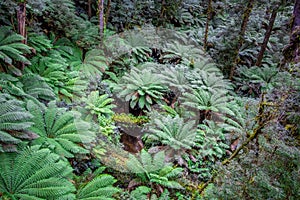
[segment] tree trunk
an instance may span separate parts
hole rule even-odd
[[[26,44],[27,43],[26,38],[26,2],[24,1],[25,2],[20,2],[18,5],[17,15],[18,25],[18,30],[19,34],[23,36],[25,38],[22,41],[22,43]],[[18,68],[23,71],[25,67],[25,64],[21,62]]]
[[[26,3],[24,2],[20,3],[19,2],[19,6],[17,12],[18,26],[18,30],[19,34],[23,36],[24,38],[24,40],[22,41],[25,45],[26,41]]]
[[[298,28],[299,28],[300,24],[300,0],[295,0],[295,4],[293,14],[294,19],[293,21],[292,28],[292,32]]]
[[[102,42],[103,37],[104,25],[104,14],[103,10],[104,6],[103,7],[104,1],[105,0],[98,0],[98,5],[99,19],[99,23],[100,37]]]
[[[92,15],[92,0],[88,0],[88,18],[91,19]]]
[[[240,34],[239,32],[238,40],[235,57],[235,60],[232,66],[230,72],[230,76],[228,77],[232,80],[236,67],[239,61],[239,51],[242,46],[244,42],[244,37],[246,29],[249,19],[251,13],[254,5],[255,0],[249,0],[245,11],[244,12],[243,17],[243,21],[241,27]]]
[[[290,39],[290,43],[284,48],[283,53],[285,60],[285,62],[294,62],[296,63],[300,62],[300,43],[299,39],[300,35],[300,0],[295,0],[295,2],[293,14],[293,18],[291,34]]]
[[[264,53],[267,47],[268,42],[271,35],[271,34],[273,27],[277,14],[279,6],[276,6],[273,10],[270,18],[268,27],[266,31],[264,39],[262,44],[261,49],[258,55],[257,59],[256,66],[261,66]]]
[[[107,5],[107,9],[105,15],[105,23],[107,26],[109,16],[110,14],[111,4],[111,0],[108,0]]]
[[[162,0],[161,5],[160,15],[160,19],[158,20],[160,20],[159,25],[164,25],[165,20],[166,6],[166,0]]]
[[[204,50],[206,50],[207,46],[208,33],[209,29],[208,31],[209,27],[209,23],[211,19],[212,11],[212,0],[208,0],[208,4],[207,17],[205,30],[204,43]]]

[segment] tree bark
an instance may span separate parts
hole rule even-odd
[[[276,6],[273,10],[270,18],[268,27],[266,31],[264,39],[262,44],[261,49],[258,55],[257,59],[256,66],[261,66],[264,53],[267,47],[268,41],[269,43],[269,38],[270,38],[273,27],[277,14],[279,7],[280,6]]]
[[[103,10],[104,6],[103,7],[104,1],[105,0],[98,0],[98,5],[99,19],[99,23],[100,37],[102,42],[103,37],[104,27],[104,14]]]
[[[17,15],[18,25],[18,30],[19,34],[23,36],[25,38],[22,41],[22,43],[26,44],[27,43],[26,36],[26,2],[24,1],[25,2],[20,2],[18,5]],[[22,71],[23,71],[25,67],[25,64],[23,63],[19,63],[21,64],[17,67]]]
[[[166,8],[166,0],[162,0],[161,4],[160,17],[160,24],[158,25],[164,25],[165,18]]]
[[[23,43],[26,44],[26,3],[24,2],[20,2],[22,3],[19,3],[17,12],[18,26],[18,30],[19,34],[23,36],[24,38]]]
[[[242,46],[244,42],[244,37],[246,29],[249,19],[251,13],[254,5],[255,0],[249,0],[245,11],[244,11],[242,24],[241,25],[240,34],[239,32],[238,40],[235,57],[235,60],[231,68],[230,73],[229,79],[232,80],[236,67],[239,61],[239,51]]]
[[[291,32],[290,41],[288,45],[284,48],[283,53],[285,60],[285,62],[292,62],[296,63],[300,62],[300,43],[299,39],[300,35],[300,0],[295,0],[295,2],[293,14],[293,19]]]
[[[212,9],[212,0],[208,0],[208,6],[207,17],[205,30],[204,43],[204,49],[205,51],[207,47],[208,31],[209,27],[209,23],[211,19]]]
[[[105,15],[105,23],[107,26],[109,16],[110,14],[111,4],[111,0],[108,0],[107,5],[107,9]]]
[[[88,0],[88,18],[91,19],[92,15],[92,0]]]
[[[300,24],[300,0],[295,0],[295,2],[293,14],[294,19],[293,21],[292,28],[292,32],[297,29],[298,26],[299,28]]]

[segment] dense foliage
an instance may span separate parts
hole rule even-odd
[[[100,199],[150,199],[300,199],[300,112],[299,108],[300,96],[300,41],[300,1],[230,0],[221,1],[169,0],[158,1],[102,0],[43,0],[7,1],[0,1],[0,199],[6,200],[29,199],[80,199],[85,200]]]

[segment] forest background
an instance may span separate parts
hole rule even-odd
[[[6,200],[75,199],[89,200],[98,199],[254,199],[300,199],[300,115],[299,111],[300,89],[300,1],[276,0],[222,0],[137,0],[1,0],[0,7],[0,199]]]

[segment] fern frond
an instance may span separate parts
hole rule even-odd
[[[280,85],[281,83],[277,81],[279,74],[279,69],[275,67],[267,67],[269,66],[259,67],[255,66],[250,68],[243,66],[238,69],[239,74],[240,72],[240,77],[237,77],[236,79],[240,88],[243,90],[252,90],[256,91],[260,90],[260,86],[263,90],[269,90],[273,88],[277,85]]]
[[[101,51],[102,50],[93,49],[95,50],[91,50],[86,53],[84,58],[81,64],[76,67],[82,72],[84,77],[92,77],[96,76],[101,77],[103,73],[108,67],[107,59],[106,58]]]
[[[95,115],[101,116],[99,115],[109,116],[113,114],[112,108],[117,107],[111,102],[115,101],[111,98],[110,98],[108,94],[104,94],[100,96],[99,95],[99,91],[92,91],[87,98],[86,102],[87,104],[85,108],[92,114],[97,114]]]
[[[68,63],[66,59],[61,55],[60,51],[53,49],[51,49],[46,56],[38,55],[31,59],[32,65],[26,68],[26,72],[27,71],[37,74],[44,78],[48,85],[52,88],[54,92],[60,99],[64,100],[69,103],[73,100],[78,100],[76,99],[81,96],[85,93],[83,92],[87,85],[87,81],[80,79],[79,75],[80,75],[78,71],[74,71],[68,72]]]
[[[49,49],[53,48],[53,46],[51,42],[45,35],[41,34],[37,34],[32,32],[33,33],[28,33],[27,38],[27,42],[30,47],[34,48],[35,51],[39,53],[43,52],[47,52]]]
[[[93,132],[89,131],[90,126],[81,126],[81,129],[78,129],[76,123],[81,123],[81,121],[76,120],[74,113],[68,112],[62,108],[57,108],[54,102],[49,103],[48,108],[42,109],[31,101],[28,101],[27,105],[27,109],[34,115],[33,120],[35,124],[31,129],[31,130],[36,132],[41,137],[37,140],[33,141],[33,144],[42,144],[46,142],[49,146],[53,146],[52,150],[62,156],[69,157],[73,157],[77,153],[87,153],[89,152],[78,144],[86,144],[92,141],[95,136]],[[86,133],[91,134],[87,137],[84,137]],[[82,135],[81,136],[81,132],[87,132]]]
[[[119,92],[119,97],[125,97],[125,100],[130,102],[131,109],[138,105],[140,109],[145,109],[151,110],[150,106],[155,103],[160,103],[163,98],[163,94],[167,89],[162,82],[161,78],[153,73],[151,69],[146,68],[141,70],[134,68],[129,73],[124,75],[120,81],[115,91]]]
[[[144,170],[142,163],[137,159],[138,158],[132,155],[129,155],[129,159],[126,163],[127,168],[132,172],[137,174],[139,173],[143,173],[145,172],[145,168]]]
[[[223,128],[213,121],[207,120],[204,123],[206,124],[200,124],[199,127],[200,129],[198,133],[202,138],[199,146],[201,150],[199,151],[203,158],[207,158],[212,161],[216,161],[216,158],[220,158],[225,154],[225,150],[229,148],[229,147],[225,142],[225,132]]]
[[[11,96],[7,94],[0,93],[0,140],[2,151],[5,151],[5,146],[20,143],[24,139],[33,139],[37,136],[33,133],[28,131],[33,124],[31,121],[32,115],[25,110],[23,102],[16,100]]]
[[[13,65],[15,61],[19,61],[29,65],[30,61],[23,55],[26,53],[30,53],[30,48],[26,45],[21,42],[24,38],[22,36],[11,31],[8,27],[3,26],[1,27],[0,28],[0,62],[1,62],[5,63],[6,69],[7,70],[8,70],[8,66],[13,66]]]
[[[0,186],[3,198],[28,199],[49,199],[53,200],[68,196],[74,198],[74,194],[71,194],[76,190],[69,180],[72,172],[72,168],[67,163],[60,160],[56,154],[51,153],[49,149],[42,149],[38,146],[32,146],[34,147],[23,149],[19,154],[13,153],[6,153],[0,154],[1,163],[0,164],[1,171],[0,172]]]
[[[198,48],[193,45],[189,44],[183,44],[179,41],[174,41],[176,42],[168,43],[167,42],[166,47],[164,50],[167,54],[163,56],[164,61],[165,60],[167,59],[167,60],[176,58],[176,56],[180,58],[181,59],[181,63],[187,66],[189,66],[193,61],[194,60],[200,59],[200,61],[202,57],[205,57],[204,51],[200,48],[198,46]]]
[[[55,96],[53,89],[49,86],[43,78],[36,74],[30,73],[25,73],[20,79],[20,81],[23,85],[23,90],[29,95],[34,97],[34,98],[46,100],[54,100]]]
[[[170,88],[172,90],[179,95],[183,93],[189,89],[188,81],[185,76],[185,72],[186,70],[185,68],[175,67],[168,67],[164,69],[164,71],[159,75],[162,79],[162,82],[168,85]]]
[[[183,99],[182,97],[183,104],[189,107],[194,108],[201,110],[212,111],[218,113],[223,113],[231,115],[235,115],[227,105],[232,99],[231,97],[227,95],[227,91],[226,90],[221,92],[222,91],[213,92],[205,91],[204,89],[200,88],[196,90],[191,91],[193,92],[191,93],[185,93]]]
[[[140,186],[138,187],[130,193],[130,198],[133,200],[146,200],[148,199],[147,194],[151,192],[151,188],[149,188],[145,186]]]
[[[76,195],[76,199],[84,200],[99,199],[113,199],[111,196],[120,191],[118,188],[112,186],[117,180],[113,177],[111,175],[103,174],[96,177],[89,182],[84,186],[78,190]]]
[[[192,120],[188,122],[184,122],[184,119],[177,116],[176,115],[173,119],[171,116],[163,116],[152,120],[154,121],[153,122],[152,126],[155,126],[149,128],[149,132],[146,136],[151,136],[151,134],[155,135],[158,140],[159,141],[168,146],[169,146],[175,150],[184,149],[191,149],[196,143],[196,130],[194,127],[195,123],[196,122]]]

